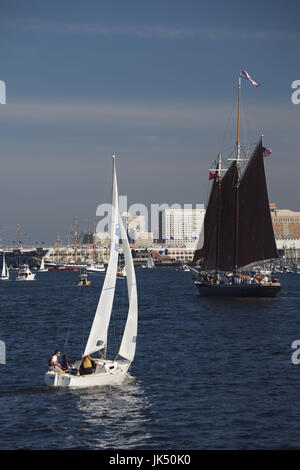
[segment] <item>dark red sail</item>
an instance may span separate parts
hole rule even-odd
[[[202,264],[204,269],[215,269],[216,263],[216,253],[217,219],[218,189],[218,180],[214,180],[212,188],[210,194],[209,201],[206,210],[204,221],[204,240],[203,245],[200,249],[196,249],[194,254],[193,263],[203,258],[203,262]]]
[[[231,271],[234,265],[235,249],[235,233],[236,213],[235,209],[236,205],[236,191],[238,174],[237,169],[236,162],[234,161],[229,168],[222,180],[221,212],[220,225],[220,237],[219,244],[220,248],[219,261],[217,269],[223,271]]]
[[[240,182],[239,193],[239,215],[237,267],[245,266],[253,262],[275,258],[279,257],[278,256],[270,212],[269,201],[265,176],[262,140],[260,140],[245,170]]]
[[[202,258],[201,268],[205,270],[231,270],[233,265],[234,253],[235,199],[237,179],[237,173],[236,164],[234,161],[220,182],[218,179],[214,182],[211,192],[204,220],[204,243],[202,248],[195,251],[194,262]]]

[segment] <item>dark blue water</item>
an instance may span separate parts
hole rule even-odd
[[[66,389],[50,389],[45,386],[43,374],[47,367],[48,356],[58,347],[63,351],[65,343],[72,360],[81,352],[97,303],[103,277],[91,276],[93,286],[85,288],[74,286],[79,273],[39,273],[35,282],[0,282],[0,339],[6,343],[7,350],[6,365],[0,365],[0,449],[256,449],[281,449],[300,448],[300,366],[291,364],[292,341],[300,338],[300,276],[287,274],[281,278],[283,289],[275,299],[205,299],[199,297],[190,273],[174,268],[161,268],[154,270],[136,269],[139,292],[139,327],[136,357],[131,369],[131,376],[122,386],[74,390]],[[121,306],[114,312],[110,334],[111,355],[117,352],[126,309],[122,294],[126,287],[126,282],[118,281],[117,303]]]

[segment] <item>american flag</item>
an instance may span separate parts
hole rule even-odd
[[[272,152],[273,151],[269,148],[263,147],[262,149],[263,153],[263,157],[264,155],[265,157],[270,155]]]
[[[260,86],[260,84],[254,81],[250,76],[246,70],[242,69],[240,75],[241,77],[246,79],[251,82],[253,86],[258,87]]]

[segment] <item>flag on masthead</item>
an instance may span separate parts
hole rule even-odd
[[[241,77],[246,79],[251,82],[252,85],[259,88],[260,84],[254,81],[250,76],[246,70],[242,69],[240,75]]]

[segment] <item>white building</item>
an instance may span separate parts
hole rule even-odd
[[[123,212],[121,216],[123,221],[124,226],[131,240],[137,244],[153,244],[153,233],[146,230],[146,220],[144,215],[132,215],[129,213]]]
[[[180,245],[184,245],[188,247],[195,247],[198,241],[200,233],[202,229],[204,220],[205,212],[204,206],[197,204],[196,208],[187,207],[181,208],[168,208],[163,211],[162,222],[162,238],[165,239],[166,243],[172,245],[176,244]]]

